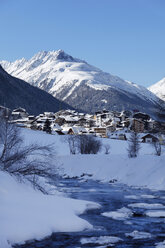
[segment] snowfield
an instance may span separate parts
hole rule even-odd
[[[103,144],[110,144],[110,154],[106,155],[104,153],[104,147],[99,154],[95,155],[82,155],[78,154],[74,155],[70,155],[69,149],[68,145],[66,141],[66,136],[49,135],[41,131],[35,131],[24,129],[23,132],[26,142],[26,144],[32,143],[47,144],[53,144],[54,150],[55,155],[56,153],[56,159],[57,161],[55,166],[57,167],[59,174],[71,177],[80,177],[84,174],[86,174],[87,179],[99,180],[103,182],[108,182],[115,179],[119,182],[131,186],[146,187],[152,189],[161,190],[165,190],[165,168],[164,164],[165,158],[164,146],[162,149],[162,153],[161,157],[154,155],[153,147],[149,144],[142,143],[139,155],[137,158],[128,159],[127,151],[128,143],[125,141],[110,139],[103,138],[101,140]]]
[[[149,90],[163,100],[165,100],[165,76],[164,78],[154,84],[147,89]]]
[[[40,192],[35,190],[28,184],[24,184],[19,182],[13,177],[3,172],[0,172],[0,231],[0,247],[4,248],[8,248],[15,243],[22,243],[27,240],[36,239],[41,239],[49,235],[53,232],[74,232],[92,228],[92,225],[78,216],[88,209],[99,208],[99,204],[91,202],[67,198],[55,191],[54,195],[44,195]],[[32,143],[38,143],[42,145],[48,144],[52,144],[53,151],[56,156],[56,160],[52,161],[57,169],[58,173],[66,177],[80,177],[85,180],[92,179],[107,182],[117,180],[117,182],[126,184],[131,186],[146,187],[158,190],[165,190],[165,155],[158,157],[153,154],[153,148],[147,144],[142,144],[140,155],[136,158],[129,159],[127,155],[127,142],[123,141],[108,139],[102,139],[103,144],[110,144],[111,147],[110,154],[105,155],[103,149],[98,155],[70,155],[68,144],[65,142],[66,136],[50,135],[40,131],[34,131],[26,129],[22,129],[22,133],[24,137],[26,145]],[[150,216],[164,215],[164,211],[152,212],[153,210],[146,213]],[[124,217],[132,213],[131,211],[119,211],[116,213]],[[107,217],[112,217],[111,213],[107,213]],[[131,207],[139,207],[135,205]]]

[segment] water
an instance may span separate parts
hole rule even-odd
[[[125,248],[129,247],[142,248],[151,248],[155,247],[155,243],[162,242],[165,238],[165,218],[153,218],[145,216],[144,214],[147,209],[141,208],[132,208],[128,207],[129,204],[142,202],[144,203],[153,204],[157,203],[165,205],[165,191],[152,191],[145,189],[132,188],[125,185],[102,183],[90,180],[85,182],[77,179],[61,179],[59,182],[59,191],[64,192],[70,197],[77,199],[88,200],[96,202],[100,204],[102,208],[95,210],[90,210],[80,216],[89,222],[94,226],[94,230],[72,233],[54,233],[49,237],[41,241],[33,240],[35,241],[30,241],[23,245],[15,245],[14,248],[44,248],[42,247],[51,248],[55,247],[58,248],[62,248],[66,247],[69,248],[73,247],[77,248],[82,247],[88,248],[89,247],[108,247]],[[100,215],[104,212],[115,211],[124,207],[131,209],[133,213],[133,215],[126,219],[121,220],[117,220]],[[91,243],[87,242],[83,244],[80,242],[82,238],[100,237],[101,236],[114,236],[122,239],[123,240],[113,244],[107,241],[102,242],[102,244],[96,243],[96,239]],[[134,239],[125,235],[127,233],[131,233],[135,230],[151,234],[150,238]],[[138,198],[136,199],[132,199],[128,198],[131,194],[131,198]]]

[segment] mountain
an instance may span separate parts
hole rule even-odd
[[[64,101],[68,104],[77,109],[80,109],[86,112],[93,112],[104,108],[108,110],[115,110],[130,109],[128,110],[137,109],[149,113],[156,112],[159,107],[159,99],[151,92],[144,87],[124,80],[116,76],[106,73],[82,60],[74,58],[61,50],[58,51],[40,52],[28,60],[24,59],[16,60],[15,62],[1,61],[0,63],[7,72],[14,76],[22,79],[33,85],[38,87],[48,92],[60,100]]]
[[[0,105],[2,105],[11,109],[17,108],[18,107],[22,107],[26,109],[29,114],[36,114],[42,113],[45,111],[51,111],[55,112],[59,110],[59,108],[61,108],[66,109],[71,107],[68,105],[58,100],[51,95],[44,91],[25,82],[24,81],[14,77],[10,75],[0,66]]]
[[[154,84],[147,89],[149,90],[160,98],[165,101],[165,78],[163,78],[163,79]]]

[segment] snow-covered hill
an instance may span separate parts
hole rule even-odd
[[[143,110],[153,108],[159,99],[156,96],[144,87],[124,80],[116,76],[106,73],[82,60],[76,59],[61,50],[58,51],[40,52],[32,57],[29,61],[23,58],[14,62],[0,61],[0,63],[7,72],[14,76],[22,79],[52,94],[52,95],[76,108],[92,112],[102,108],[119,110],[125,108],[130,109],[137,108]]]
[[[149,90],[160,98],[165,101],[165,76],[164,78],[148,88]]]

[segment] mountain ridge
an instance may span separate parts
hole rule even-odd
[[[128,109],[138,108],[144,112],[146,108],[150,112],[155,111],[159,104],[159,99],[151,92],[144,87],[122,79],[109,73],[104,72],[98,68],[88,64],[86,61],[75,58],[67,54],[62,50],[55,51],[43,51],[36,54],[29,60],[24,59],[17,60],[14,62],[0,61],[0,63],[9,74],[22,79],[33,85],[38,87],[48,92],[58,99],[63,101],[75,108],[83,110],[87,112],[93,112],[103,108],[120,110],[124,108],[130,108]]]
[[[61,105],[64,109],[71,108],[70,106],[64,103],[63,103],[46,92],[38,88],[31,85],[20,79],[14,77],[8,74],[0,65],[0,105],[4,106],[12,110],[15,108],[22,107],[26,109],[29,114],[37,114],[35,115],[48,111],[55,112],[59,110]]]

